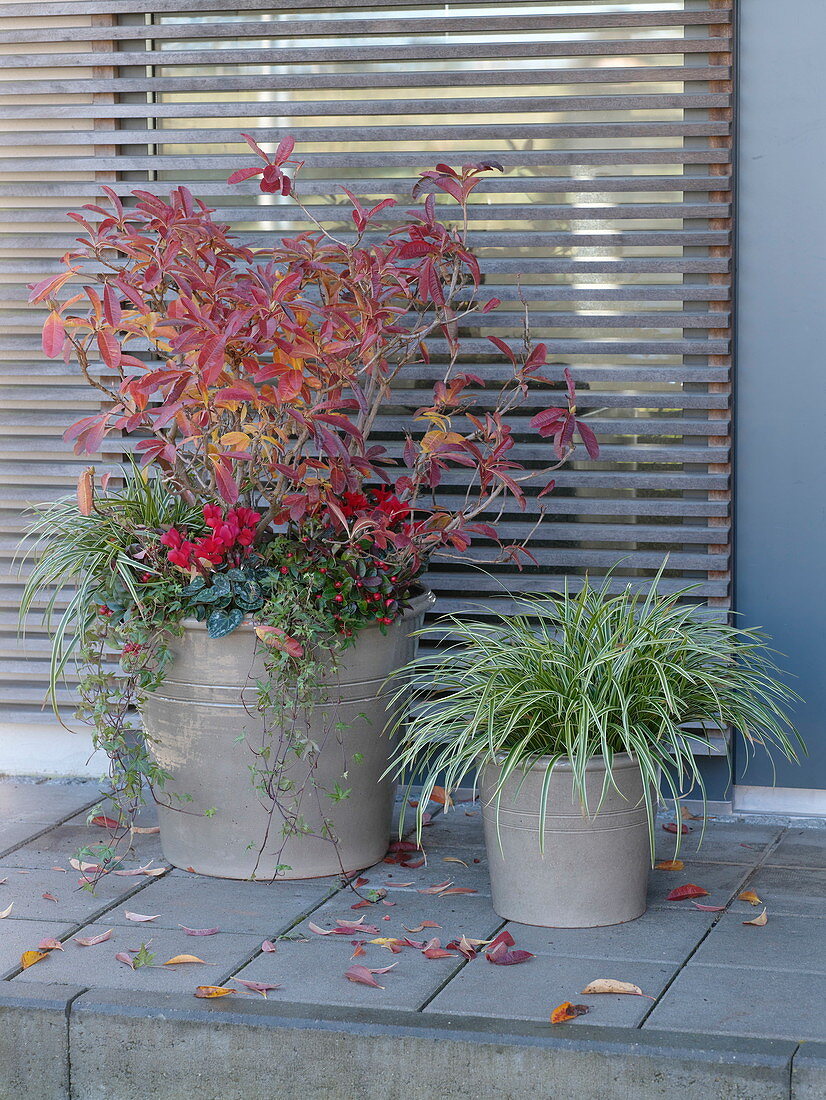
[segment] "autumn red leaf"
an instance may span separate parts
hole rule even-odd
[[[54,311],[50,311],[42,331],[42,349],[47,358],[56,358],[61,354],[66,336],[64,325],[60,315]]]
[[[42,951],[63,950],[63,945],[57,940],[53,938],[47,938],[42,940],[38,945],[37,950]]]
[[[508,950],[516,944],[508,930],[503,930],[486,947],[484,954],[488,962],[498,965],[512,965],[525,962],[534,957],[533,953],[522,950]]]
[[[42,893],[42,899],[47,900],[57,903],[58,899],[52,894],[48,892]]]
[[[261,951],[265,953],[273,953],[277,951],[276,945],[272,941],[264,940],[261,946]]]
[[[709,892],[703,888],[692,883],[688,883],[672,890],[667,896],[666,900],[672,901],[675,900],[683,900],[701,897],[708,896]]]
[[[678,832],[678,828],[677,824],[672,822],[673,823],[667,823],[662,826],[663,830],[670,833],[675,834]],[[679,830],[682,835],[686,835],[691,831],[689,827],[682,823]]]
[[[267,999],[267,992],[281,988],[281,984],[252,981],[241,979],[236,977],[232,979],[238,984],[244,986],[251,991],[260,993],[264,999]]]
[[[344,976],[351,982],[363,984],[376,988],[384,988],[374,977],[374,973],[385,973],[388,968],[371,969],[359,964],[355,964],[346,970]]]
[[[90,824],[95,826],[102,827],[112,830],[116,830],[120,828],[119,822],[105,815],[96,815],[91,819]]]
[[[707,905],[696,902],[692,902],[693,907],[699,910],[707,912],[721,912],[725,910],[726,906],[719,906]]]
[[[81,946],[87,947],[97,945],[110,939],[112,935],[113,929],[110,928],[105,932],[95,936],[86,938],[74,937],[74,942]]]
[[[550,1023],[555,1025],[565,1023],[582,1015],[587,1014],[590,1010],[590,1006],[579,1004],[573,1004],[570,1002],[566,1001],[554,1008],[550,1015]]]

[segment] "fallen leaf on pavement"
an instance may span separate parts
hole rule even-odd
[[[115,955],[115,959],[120,962],[125,964],[134,970],[134,961],[130,955],[124,952],[120,952]]]
[[[449,807],[453,805],[453,799],[443,786],[434,786],[429,796],[429,800],[438,804]]]
[[[765,906],[761,913],[756,917],[750,920],[741,922],[745,925],[760,926],[762,927],[766,925],[768,921],[766,908]]]
[[[93,937],[85,938],[75,937],[73,941],[82,946],[93,946],[106,941],[111,938],[112,932],[114,930],[110,929],[103,933]]]
[[[660,861],[655,864],[655,869],[670,871],[679,871],[684,869],[684,862],[681,860],[671,860],[669,861]]]
[[[273,990],[281,989],[281,984],[268,983],[245,980],[238,978],[232,978],[236,983],[247,987],[249,990],[260,993],[263,998],[267,1000],[267,992]]]
[[[24,951],[21,957],[21,965],[24,970],[44,959],[48,957],[49,951],[31,950]]]
[[[115,876],[128,877],[139,876],[156,877],[164,874],[167,869],[163,867],[151,868],[151,860],[150,864],[131,870],[116,870],[112,872]]]
[[[384,988],[375,979],[374,974],[384,974],[397,964],[391,964],[391,966],[382,968],[368,968],[362,965],[356,964],[346,969],[344,977],[353,982],[364,984],[377,988]]]
[[[194,963],[205,964],[205,960],[202,959],[193,955],[185,954],[175,956],[164,963],[163,966],[169,966]]]
[[[0,919],[3,919],[9,916],[12,911],[14,903],[12,901],[6,909],[0,912]]]
[[[566,1001],[559,1005],[551,1012],[550,1019],[551,1024],[560,1024],[571,1020],[579,1016],[586,1014],[590,1011],[590,1006],[584,1005],[576,1005]]]
[[[761,904],[761,900],[755,892],[751,890],[746,890],[738,895],[738,900],[745,901],[756,907]]]
[[[450,857],[443,857],[443,861],[446,862],[457,863],[467,868],[468,864],[463,860],[457,857],[448,856]]]
[[[441,947],[441,941],[437,938],[433,938],[426,944],[422,950],[422,955],[429,959],[435,959],[449,957],[455,958],[455,953]]]
[[[415,934],[421,932],[427,928],[441,928],[441,925],[434,921],[428,920],[424,920],[419,925],[412,927],[403,926],[407,932]]]
[[[685,805],[681,805],[681,816],[683,820],[701,820],[702,815],[698,815],[691,812],[688,809]]]
[[[662,826],[663,830],[672,834],[676,834],[678,830],[677,823],[667,823]],[[682,835],[688,834],[691,830],[687,825],[683,824],[680,827],[680,831]]]
[[[446,880],[448,881],[428,887],[419,889],[417,892],[428,895],[436,895],[440,894],[452,885],[452,880]]]
[[[582,991],[582,995],[607,994],[624,994],[640,996],[645,996],[640,987],[632,983],[610,979],[596,979],[588,984]]]
[[[37,950],[42,951],[63,950],[63,945],[57,940],[53,938],[47,938],[42,940],[38,945]]]
[[[353,959],[367,955],[362,942],[357,941],[353,941],[352,944],[354,947],[354,951],[350,958]]]
[[[725,910],[726,906],[719,906],[707,905],[692,901],[692,905],[699,910],[709,912],[720,912]]]
[[[364,876],[357,878],[353,884],[354,888],[359,888],[369,883],[369,879]]]
[[[276,945],[272,941],[266,940],[262,942],[261,948],[262,952],[267,953],[272,953],[277,951]]]
[[[194,996],[198,998],[207,999],[225,996],[237,992],[235,988],[211,986],[198,986],[195,991]]]
[[[58,900],[52,893],[47,892],[42,894],[42,898],[56,903]]]
[[[535,956],[531,953],[523,950],[508,951],[516,943],[508,930],[502,930],[489,944],[484,954],[488,962],[498,965],[512,965],[524,962]]]
[[[210,936],[220,932],[220,928],[198,929],[194,929],[181,925],[179,925],[187,935],[194,936]]]
[[[147,922],[156,920],[160,914],[152,915],[146,915],[125,911],[123,916],[127,919],[134,922]]]
[[[666,900],[684,900],[710,895],[707,890],[692,883],[688,883],[672,890],[667,896]]]
[[[476,894],[479,892],[475,889],[464,887],[451,887],[440,892],[439,896],[443,897],[445,896],[463,894],[461,895]]]
[[[62,867],[58,866],[53,866],[51,869],[58,872],[66,873],[66,869]]]

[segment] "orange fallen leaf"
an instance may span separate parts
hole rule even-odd
[[[560,1024],[569,1021],[590,1011],[590,1006],[584,1005],[575,1005],[570,1002],[566,1001],[555,1008],[550,1015],[550,1020],[551,1024]]]
[[[678,832],[678,827],[676,823],[671,822],[662,825],[663,830],[670,833],[675,834]],[[679,830],[682,835],[686,835],[690,832],[690,828],[684,824],[680,824]]]
[[[582,995],[609,994],[624,994],[640,996],[645,996],[640,987],[632,983],[611,979],[598,979],[589,983],[582,991]]]
[[[47,900],[57,903],[58,899],[52,894],[48,892],[42,893],[42,899]]]
[[[165,966],[194,963],[205,964],[205,960],[202,959],[193,955],[183,954],[175,956],[163,964]]]
[[[195,989],[194,997],[205,999],[211,998],[222,997],[237,992],[235,988],[211,986],[200,986]]]
[[[700,820],[702,815],[692,814],[685,805],[681,805],[681,816],[683,820]]]
[[[350,958],[353,959],[367,955],[362,943],[356,942],[354,945],[354,951]]]
[[[27,950],[21,955],[21,965],[24,970],[48,957],[49,951]]]
[[[655,864],[655,869],[670,871],[679,871],[684,869],[684,862],[681,860],[670,860],[668,861],[660,861]]]
[[[759,926],[761,927],[766,925],[768,921],[766,908],[764,907],[761,913],[756,917],[750,920],[741,922],[745,925]]]
[[[761,904],[761,900],[755,892],[751,890],[746,890],[738,895],[738,900],[745,901],[756,907]]]
[[[441,928],[441,925],[434,921],[428,920],[424,920],[419,925],[412,927],[403,926],[406,931],[413,934],[422,932],[425,928]]]
[[[443,786],[434,786],[430,795],[430,800],[437,803],[448,807],[453,805],[453,799]]]

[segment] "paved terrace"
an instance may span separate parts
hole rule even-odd
[[[826,1095],[826,832],[814,827],[721,820],[710,823],[700,851],[696,822],[683,844],[683,871],[652,871],[648,913],[627,925],[591,930],[547,930],[509,923],[516,946],[536,956],[518,965],[490,965],[483,956],[427,958],[413,946],[398,953],[368,941],[356,960],[352,941],[394,937],[489,940],[507,925],[492,910],[478,805],[462,804],[446,816],[436,815],[425,833],[426,865],[414,869],[383,862],[365,873],[361,893],[386,890],[386,896],[361,910],[351,886],[337,879],[271,884],[214,880],[167,867],[156,833],[134,834],[120,869],[165,868],[160,876],[107,874],[92,894],[82,889],[69,861],[80,847],[106,838],[106,830],[85,824],[98,789],[87,782],[0,780],[0,914],[0,1069],[0,1096],[28,1100],[173,1100],[196,1096],[205,1100],[462,1097],[510,1100],[629,1100],[678,1097],[682,1100],[822,1100]],[[158,965],[178,954],[195,954],[204,963],[133,968],[115,958],[146,945]],[[647,996],[581,995],[586,984],[601,977],[638,984]],[[670,891],[690,881],[710,892],[699,903],[726,907],[714,913],[666,899]],[[343,974],[355,962],[374,968],[398,964],[377,979],[383,989],[352,983]],[[568,1024],[550,1026],[550,1010],[563,1001],[590,1004],[590,1012]],[[20,955],[48,938],[64,947],[22,971]],[[360,918],[377,931],[323,936],[310,930]],[[755,890],[767,908],[767,925],[743,925],[760,911],[737,897],[745,889]],[[194,998],[197,985],[235,987],[237,993],[212,1000]],[[673,858],[673,836],[660,832],[661,859]],[[87,948],[74,942],[112,929],[110,939]],[[272,985],[265,998],[240,981]],[[449,880],[453,884],[439,894],[421,892]],[[195,938],[181,928],[220,930]],[[143,923],[128,919],[130,912],[155,918]]]

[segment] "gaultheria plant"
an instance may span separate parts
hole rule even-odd
[[[551,471],[570,454],[577,431],[591,457],[599,453],[594,435],[576,416],[571,376],[563,405],[539,412],[530,423],[550,441],[545,471],[527,471],[515,457],[507,415],[524,402],[530,385],[552,381],[543,375],[547,348],[524,337],[516,352],[506,341],[490,338],[507,363],[504,380],[483,410],[475,393],[485,382],[459,369],[460,324],[499,305],[480,298],[480,270],[468,243],[466,204],[487,171],[502,169],[492,161],[452,169],[444,164],[422,174],[413,194],[425,200],[398,225],[381,228],[379,216],[396,201],[388,198],[367,210],[349,191],[355,233],[344,240],[320,226],[310,210],[294,199],[318,228],[255,250],[245,247],[183,186],[165,200],[138,189],[129,208],[106,186],[109,207],[90,205],[70,216],[84,229],[77,248],[63,256],[66,271],[33,287],[32,301],[48,303],[50,311],[42,333],[44,354],[77,362],[87,382],[105,397],[105,410],[76,422],[67,433],[77,452],[95,453],[109,433],[137,436],[135,451],[186,504],[257,510],[255,542],[287,524],[390,550],[407,575],[414,576],[437,549],[466,550],[474,534],[496,539],[496,529],[478,519],[492,504],[499,508],[509,499],[525,508],[524,481]],[[417,410],[396,456],[371,439],[394,384],[429,363],[431,337],[441,338],[443,372],[427,405]],[[285,138],[272,158],[246,137],[262,164],[234,172],[231,183],[261,174],[261,190],[292,196],[300,162],[293,159],[293,140]],[[467,490],[446,507],[435,495],[451,467],[466,469]],[[439,219],[434,192],[446,193],[458,206],[455,225]],[[69,286],[77,292],[61,302],[57,294]]]

